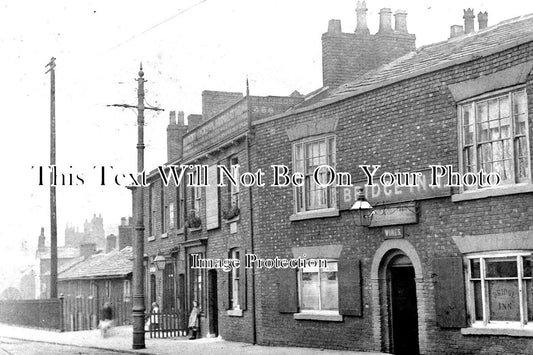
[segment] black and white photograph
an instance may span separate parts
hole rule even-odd
[[[285,0],[72,1],[0,0],[0,94],[2,106],[0,193],[0,354],[262,354],[531,355],[533,346],[533,1],[461,0]]]

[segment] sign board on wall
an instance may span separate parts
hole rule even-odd
[[[451,196],[451,187],[445,185],[445,179],[440,179],[440,186],[433,187],[429,186],[430,182],[430,170],[424,170],[418,180],[418,186],[413,187],[387,186],[377,183],[372,186],[365,186],[366,181],[353,184],[357,186],[363,186],[365,190],[365,195],[368,201],[372,206],[395,203],[419,200],[437,197],[447,196]],[[340,210],[346,210],[351,208],[357,197],[354,185],[349,187],[338,187],[339,197],[339,206]]]
[[[418,217],[417,210],[415,202],[398,205],[378,207],[374,209],[374,212],[370,227],[376,227],[398,225],[418,223]]]

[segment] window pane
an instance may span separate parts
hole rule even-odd
[[[301,308],[304,310],[318,310],[319,302],[319,287],[318,272],[302,272],[302,281],[301,304]]]
[[[510,117],[509,102],[508,96],[506,96],[504,97],[499,99],[500,116],[501,118]]]
[[[519,321],[520,319],[519,299],[518,286],[518,281],[514,280],[493,280],[487,282],[489,290],[489,295],[490,321]]]
[[[321,304],[322,310],[338,310],[338,285],[335,272],[331,273],[325,273],[329,275],[322,276],[321,293]]]
[[[485,103],[480,103],[476,105],[477,109],[477,122],[480,122],[487,121],[488,117],[487,106],[487,102],[483,102]]]
[[[527,318],[528,322],[533,322],[533,295],[532,282],[531,280],[527,280],[523,283],[525,284],[524,291],[526,295],[527,303],[527,310],[528,316]]]
[[[532,276],[531,269],[532,265],[530,257],[524,257],[522,258],[523,268],[523,277],[530,277]]]
[[[499,118],[499,107],[497,98],[492,100],[489,100],[488,105],[488,114],[489,120],[494,120]]]
[[[472,281],[474,294],[475,312],[475,320],[483,320],[483,311],[482,298],[482,294],[481,281],[474,281],[473,283]]]
[[[514,112],[513,112],[515,115],[520,114],[527,112],[527,105],[526,96],[524,91],[519,91],[521,92],[517,92],[513,93]]]
[[[481,273],[480,270],[480,260],[478,259],[472,259],[471,261],[470,259],[471,277],[472,278],[480,278]]]
[[[517,277],[517,267],[516,258],[491,258],[486,260],[486,277]]]

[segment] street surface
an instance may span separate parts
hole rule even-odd
[[[95,349],[75,347],[76,346],[60,345],[30,341],[26,340],[19,340],[0,337],[0,355],[22,355],[33,354],[54,355],[89,354],[117,355],[117,352],[106,351]]]

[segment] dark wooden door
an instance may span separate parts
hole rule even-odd
[[[390,271],[391,279],[391,294],[392,318],[393,353],[397,355],[415,355],[419,354],[418,334],[418,322],[416,296],[415,278],[414,268],[411,266],[403,266],[399,267],[391,267]]]
[[[218,308],[217,285],[217,274],[216,270],[209,270],[208,275],[209,279],[208,280],[209,287],[208,292],[209,314],[209,333],[215,336],[218,336]]]

